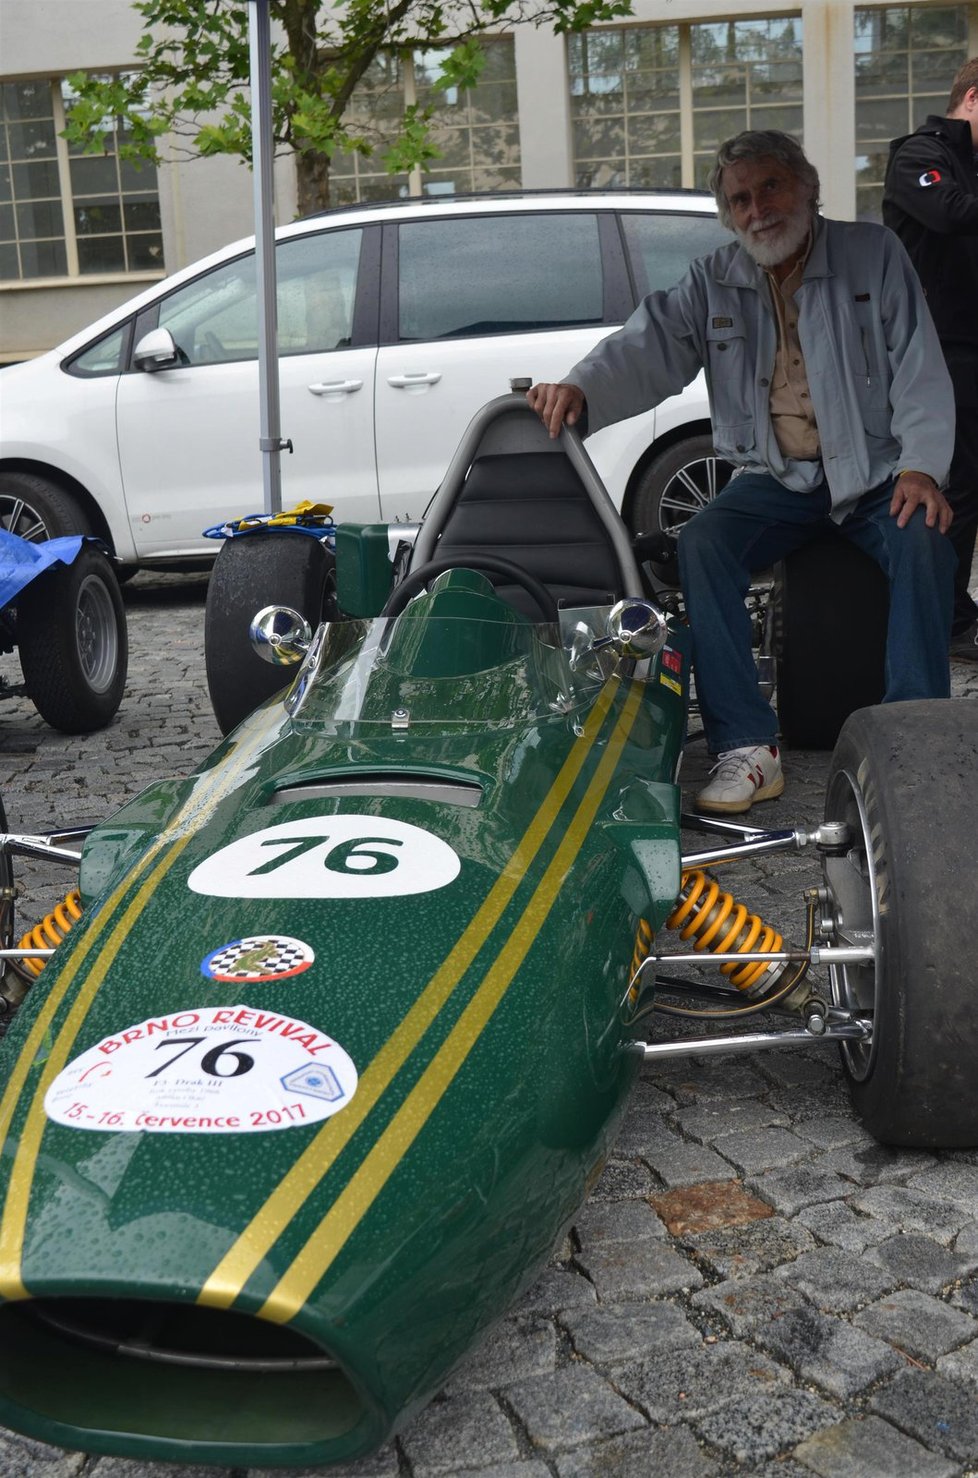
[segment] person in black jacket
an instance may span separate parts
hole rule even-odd
[[[883,201],[883,222],[900,236],[920,277],[945,355],[954,388],[956,412],[955,446],[946,494],[955,516],[948,535],[958,556],[951,648],[952,658],[978,661],[978,609],[968,590],[978,528],[978,56],[963,64],[953,82],[946,116],[932,115],[912,134],[891,141]]]

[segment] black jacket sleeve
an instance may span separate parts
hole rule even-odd
[[[939,138],[915,133],[905,140],[891,157],[886,179],[885,196],[897,207],[929,230],[944,235],[978,235],[978,195],[967,193],[956,180],[953,156]]]

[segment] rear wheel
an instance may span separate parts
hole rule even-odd
[[[883,1143],[922,1148],[978,1146],[978,1015],[975,1011],[973,909],[967,904],[978,824],[978,704],[967,699],[893,704],[857,711],[845,723],[833,755],[826,792],[825,819],[849,824],[851,839],[845,856],[825,858],[824,866],[835,944],[874,944],[874,962],[830,968],[834,1002],[873,1023],[872,1044],[843,1044],[842,1053],[854,1104],[869,1131]]]
[[[24,472],[2,472],[0,476],[0,527],[33,542],[75,534],[89,534],[95,532],[90,519],[76,499],[45,479]]]
[[[258,706],[290,683],[293,677],[261,660],[251,647],[249,632],[252,619],[264,605],[285,605],[297,610],[315,630],[322,619],[335,619],[335,560],[331,551],[316,538],[304,534],[272,529],[224,541],[209,580],[205,613],[205,664],[210,698],[221,731],[226,734]]]
[[[128,642],[125,609],[110,559],[95,545],[85,545],[70,565],[52,567],[23,591],[16,603],[17,642],[27,693],[44,720],[65,733],[87,733],[107,724],[117,712],[125,686],[128,658]]]
[[[880,703],[885,689],[884,665],[889,593],[885,576],[875,561],[839,534],[825,534],[797,550],[775,568],[774,588],[774,641],[776,664],[776,702],[782,739],[789,748],[832,749],[847,717],[856,709]]]
[[[649,464],[637,484],[633,506],[633,532],[662,532],[676,539],[684,524],[718,495],[726,485],[733,471],[733,466],[715,453],[711,436],[705,434],[688,438],[659,453]]]

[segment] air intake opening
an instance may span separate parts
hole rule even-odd
[[[153,1451],[158,1457],[186,1456],[196,1444],[212,1458],[242,1462],[275,1456],[307,1461],[314,1446],[319,1461],[331,1460],[322,1444],[337,1443],[337,1458],[354,1452],[354,1429],[368,1421],[368,1409],[341,1366],[313,1342],[291,1329],[227,1311],[148,1300],[64,1298],[9,1304],[0,1309],[0,1418],[23,1430],[93,1451]],[[136,1445],[119,1444],[118,1434],[138,1434]]]

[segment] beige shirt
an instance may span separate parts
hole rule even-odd
[[[802,460],[817,460],[820,456],[820,443],[797,326],[799,316],[794,294],[800,284],[808,254],[808,250],[780,284],[771,271],[766,272],[777,321],[778,344],[770,395],[770,409],[773,429],[780,449],[785,457]]]

